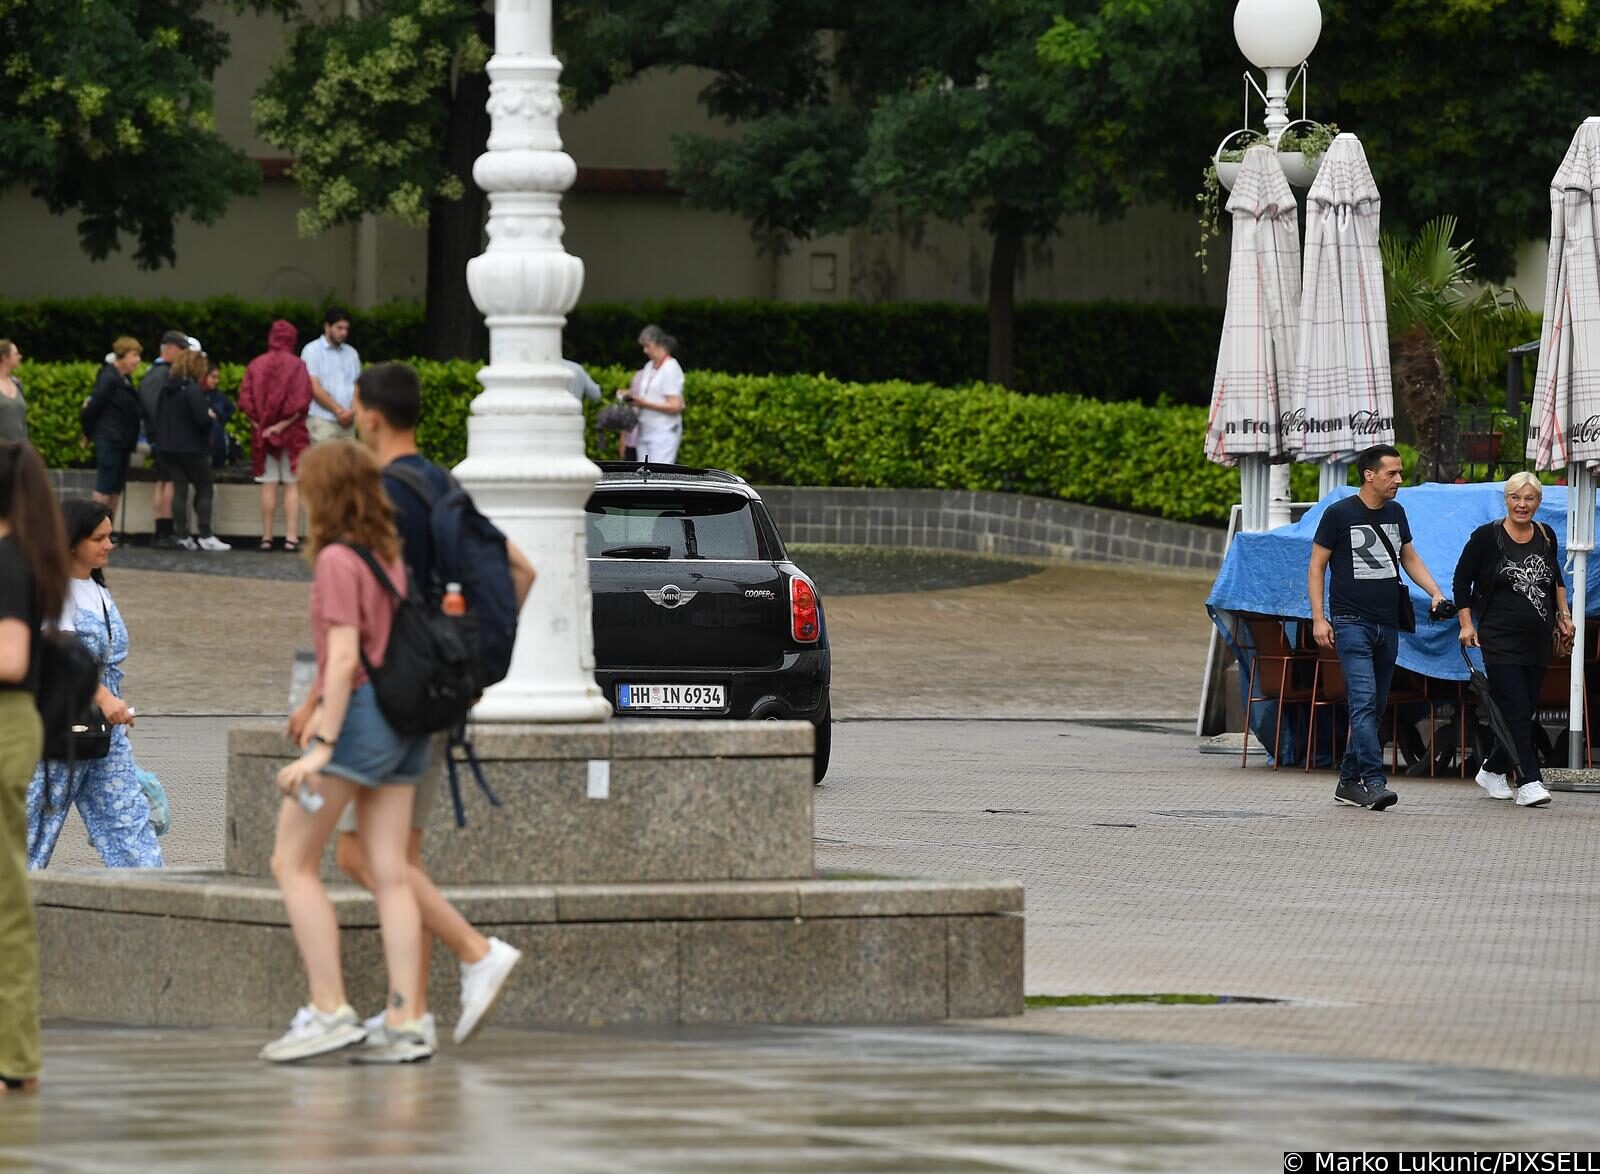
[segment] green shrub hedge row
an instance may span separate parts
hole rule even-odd
[[[1237,472],[1209,463],[1202,454],[1207,412],[1199,407],[1109,403],[1072,395],[1032,397],[981,384],[949,389],[902,381],[854,385],[815,375],[752,376],[696,371],[687,373],[685,431],[680,461],[733,470],[754,483],[1010,491],[1095,504],[1183,521],[1223,524],[1239,491]],[[77,411],[93,382],[97,364],[26,364],[18,371],[27,392],[33,441],[53,467],[89,464],[89,454],[78,433]],[[465,456],[468,407],[479,389],[476,363],[417,363],[426,392],[418,442],[428,455],[447,465]],[[1317,472],[1308,465],[1293,467],[1296,499],[1314,498]],[[629,367],[598,367],[592,372],[607,392],[628,382]],[[602,438],[586,425],[590,456],[615,458],[615,436]],[[244,368],[225,364],[221,387],[235,395]],[[249,424],[236,415],[233,430],[248,447]]]
[[[638,365],[638,329],[654,321],[679,338],[679,357],[687,369],[755,374],[778,373],[825,374],[847,381],[871,382],[901,379],[954,387],[984,378],[987,344],[985,307],[937,303],[811,305],[706,299],[582,305],[571,313],[565,336],[567,355],[587,364]],[[1094,399],[1209,403],[1222,319],[1220,308],[1122,304],[1038,303],[1019,306],[1016,327],[1016,390],[1039,395],[1070,387]],[[98,358],[119,334],[133,334],[153,354],[155,343],[168,328],[195,334],[218,359],[244,363],[264,348],[268,324],[278,316],[296,323],[304,342],[320,331],[322,307],[302,302],[248,303],[231,297],[187,302],[102,298],[16,301],[0,298],[0,337],[15,338],[36,361],[67,362]],[[354,313],[351,339],[367,362],[422,353],[423,312],[418,305],[397,303]]]

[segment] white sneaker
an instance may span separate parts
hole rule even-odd
[[[386,1027],[386,1012],[382,1011],[364,1021],[363,1025],[367,1032],[366,1045],[375,1047],[380,1041]],[[421,1017],[416,1023],[424,1041],[430,1050],[436,1050],[438,1045],[435,1018],[431,1012]]]
[[[454,1042],[459,1045],[471,1039],[498,1001],[506,980],[521,958],[521,952],[498,938],[490,938],[489,954],[475,963],[461,965],[461,1014],[453,1032]]]
[[[187,536],[176,541],[177,548],[188,551],[196,551],[200,549],[198,542],[193,538]]]
[[[1476,783],[1485,790],[1491,798],[1499,800],[1510,799],[1514,796],[1506,775],[1489,771],[1485,768],[1481,768],[1476,776]]]
[[[362,1042],[366,1033],[355,1012],[347,1003],[330,1013],[321,1012],[311,1006],[302,1007],[292,1021],[289,1029],[282,1037],[260,1049],[259,1058],[276,1063],[293,1062],[332,1052]]]
[[[197,540],[197,545],[200,550],[211,552],[224,552],[233,550],[231,545],[213,536],[206,536]]]
[[[1518,806],[1531,807],[1547,805],[1551,800],[1551,795],[1539,780],[1535,780],[1518,787],[1515,794],[1515,801]]]

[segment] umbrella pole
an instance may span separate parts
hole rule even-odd
[[[1569,467],[1569,519],[1568,548],[1573,560],[1572,610],[1575,634],[1571,660],[1569,706],[1569,767],[1575,769],[1584,766],[1587,737],[1584,725],[1584,683],[1586,650],[1587,568],[1589,553],[1593,549],[1595,534],[1595,483],[1593,470],[1579,462]]]

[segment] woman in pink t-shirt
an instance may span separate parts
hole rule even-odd
[[[286,796],[279,817],[272,866],[309,979],[310,997],[284,1036],[263,1048],[261,1058],[278,1063],[299,1060],[365,1042],[354,1062],[400,1063],[426,1059],[433,1053],[423,1034],[420,991],[421,925],[406,858],[416,783],[428,764],[429,738],[398,735],[383,716],[361,661],[382,664],[394,618],[395,602],[349,543],[368,549],[399,592],[406,592],[406,573],[391,506],[382,490],[379,467],[370,452],[352,441],[334,440],[312,447],[299,462],[299,484],[309,517],[309,554],[315,566],[309,611],[317,661],[316,708],[290,733],[305,753],[278,773],[277,784]],[[342,809],[353,800],[357,806],[359,835],[377,905],[390,993],[384,1026],[370,1034],[346,1000],[341,971],[337,917],[319,875],[319,864]]]

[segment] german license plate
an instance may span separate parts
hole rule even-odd
[[[726,707],[724,685],[666,684],[624,684],[618,686],[618,708],[626,710],[720,710]]]

